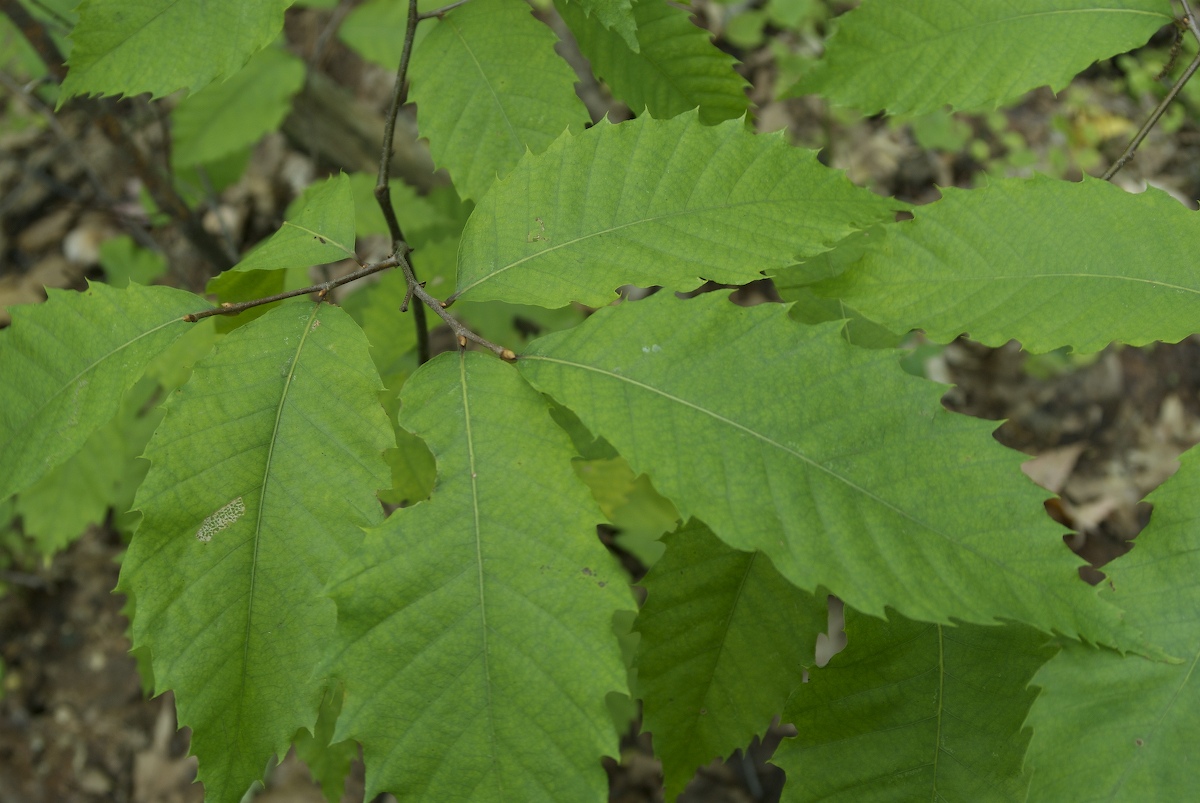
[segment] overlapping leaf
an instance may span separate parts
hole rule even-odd
[[[526,151],[542,152],[569,126],[581,127],[588,119],[587,111],[574,92],[575,73],[554,51],[555,38],[550,29],[533,18],[527,5],[506,0],[475,0],[443,16],[415,50],[411,63],[412,97],[418,107],[418,122],[422,136],[428,138],[435,165],[448,169],[462,198],[480,200],[499,176],[508,173]]]
[[[655,490],[646,475],[635,475],[623,458],[616,456],[606,458],[574,459],[573,466],[578,477],[587,485],[604,514],[616,530],[612,540],[616,547],[633,555],[646,567],[652,567],[661,557],[665,549],[660,537],[678,527],[679,516],[673,505]]]
[[[391,72],[396,71],[402,56],[408,13],[408,2],[396,2],[392,0],[367,0],[352,9],[338,29],[338,37],[365,59],[372,61]],[[418,13],[434,11],[448,4],[440,0],[418,0]],[[418,25],[414,38],[414,47],[419,47],[422,40],[431,28],[427,25]]]
[[[294,0],[268,0],[248,3],[241,0],[144,0],[138,3],[113,3],[108,0],[84,0],[78,8],[79,20],[72,35],[73,47],[69,60],[69,72],[63,83],[63,98],[78,94],[120,94],[131,96],[146,92],[157,98],[181,89],[199,90],[218,77],[231,77],[257,52],[273,40],[282,28],[284,11]]]
[[[564,136],[543,154],[528,157],[480,203],[465,228],[459,255],[458,294],[472,300],[496,299],[557,308],[575,300],[595,307],[612,301],[616,288],[627,283],[690,290],[705,280],[743,284],[761,277],[760,271],[790,265],[796,257],[820,253],[853,231],[888,218],[904,204],[881,198],[850,184],[842,174],[819,165],[814,152],[793,148],[780,136],[751,134],[739,120],[705,127],[692,112],[667,121],[644,118],[618,125],[600,124],[577,136]]]
[[[631,0],[566,0],[570,8],[567,13],[575,14],[577,9],[584,17],[597,23],[604,29],[612,32],[618,36],[632,52],[637,53],[640,48],[637,26],[637,18],[633,12]]]
[[[406,242],[416,250],[425,245],[459,235],[473,206],[459,200],[452,187],[446,186],[437,187],[425,195],[419,195],[416,190],[403,182],[395,179],[389,183],[391,202],[396,215],[401,224]],[[350,175],[355,212],[355,231],[358,236],[389,235],[389,229],[374,194],[377,178],[376,174],[359,172]]]
[[[642,582],[648,594],[634,627],[641,635],[637,650],[638,692],[643,701],[643,728],[653,734],[656,755],[662,759],[667,799],[672,801],[700,766],[746,745],[754,735],[761,736],[794,690],[802,684],[804,669],[813,664],[816,635],[826,629],[827,603],[790,585],[761,553],[738,552],[722,543],[701,522],[691,521],[666,539],[667,551]]]
[[[1047,83],[1056,92],[1094,62],[1140,46],[1173,18],[1170,0],[1011,0],[1001,3],[930,0],[898,6],[887,0],[867,0],[843,18],[828,47],[822,67],[801,81],[798,92],[819,92],[836,103],[853,106],[864,112],[927,113],[947,104],[960,109],[993,108]]]
[[[77,452],[93,432],[115,416],[124,393],[136,382],[149,362],[189,328],[181,316],[206,308],[208,303],[189,293],[171,288],[131,285],[122,291],[97,283],[83,293],[49,290],[46,304],[12,307],[13,326],[0,333],[0,500],[31,485]]]
[[[298,734],[294,744],[296,754],[304,763],[321,788],[328,803],[339,803],[342,799],[347,778],[350,774],[352,765],[358,756],[358,746],[352,742],[330,743],[343,702],[343,691],[339,686],[327,693],[323,700],[315,729],[311,733],[305,730]]]
[[[215,161],[253,144],[265,134],[276,129],[290,110],[292,97],[304,85],[305,67],[301,60],[279,47],[268,47],[257,54],[240,70],[227,81],[212,85],[180,102],[172,114],[173,151],[171,155],[175,166],[189,166]]]
[[[711,43],[711,33],[692,24],[689,11],[660,0],[635,0],[632,11],[639,47],[631,47],[618,30],[608,28],[598,16],[587,16],[584,9],[574,0],[558,0],[555,5],[570,28],[583,54],[590,62],[593,72],[608,85],[614,96],[623,101],[636,113],[646,110],[655,117],[667,118],[698,107],[700,120],[709,124],[742,116],[748,108],[748,99],[744,90],[749,84],[733,69],[737,61]]]
[[[570,469],[570,442],[549,417],[545,403],[506,363],[475,353],[442,354],[415,374],[404,388],[401,423],[426,439],[438,459],[439,481],[431,500],[394,512],[385,525],[370,532],[363,547],[330,590],[337,603],[340,653],[332,668],[346,681],[347,696],[335,740],[354,739],[364,745],[368,799],[385,790],[412,800],[589,800],[602,798],[607,787],[599,757],[615,753],[617,741],[604,696],[624,686],[624,672],[612,626],[613,613],[631,605],[628,588],[594,532],[600,513]]]
[[[145,474],[145,462],[137,459],[161,419],[161,411],[154,409],[143,412],[143,408],[150,405],[159,385],[151,379],[142,379],[126,394],[115,417],[95,431],[78,452],[17,497],[15,510],[22,518],[22,529],[47,561],[83,533],[88,525],[102,522],[111,507],[118,516],[125,513],[131,505],[134,493]]]
[[[948,341],[963,333],[993,347],[1014,338],[1033,353],[1068,346],[1082,352],[1096,351],[1114,340],[1141,346],[1156,340],[1175,342],[1200,329],[1200,275],[1193,266],[1200,243],[1200,217],[1156,188],[1135,196],[1096,178],[1074,183],[1039,176],[1031,180],[1001,179],[984,188],[967,191],[946,188],[944,199],[915,211],[915,220],[886,227],[882,241],[868,248],[862,258],[841,276],[816,286],[818,292],[841,299],[894,332],[920,328],[937,341]]]
[[[1033,768],[1032,799],[1174,800],[1192,797],[1197,783],[1196,765],[1187,759],[1200,741],[1200,605],[1200,587],[1196,580],[1200,563],[1200,454],[1194,449],[1183,456],[1179,472],[1148,498],[1155,506],[1149,526],[1139,535],[1132,551],[1104,569],[1112,575],[1109,596],[1126,611],[1131,623],[1181,661],[1171,665],[1070,644],[1033,679],[1043,690],[1028,719],[1034,731],[1029,760]]]
[[[99,261],[105,272],[108,284],[118,288],[124,288],[132,281],[145,285],[151,284],[167,271],[167,260],[164,253],[143,248],[136,244],[131,235],[121,235],[102,242],[99,251]]]
[[[325,682],[312,671],[330,646],[335,618],[334,603],[321,593],[332,572],[361,541],[361,527],[383,520],[375,489],[387,486],[389,475],[380,453],[393,443],[392,430],[376,400],[380,383],[368,357],[366,340],[347,314],[335,307],[291,302],[228,334],[176,395],[145,453],[153,465],[135,501],[144,516],[124,561],[119,589],[130,595],[137,609],[131,630],[135,649],[150,649],[157,690],[175,689],[180,723],[193,728],[193,745],[209,801],[237,801],[275,753],[282,757],[299,727],[313,729]]]
[[[257,247],[234,267],[233,271],[274,270],[323,264],[354,257],[355,237],[355,209],[350,179],[343,173],[306,190],[304,203],[300,213],[285,221],[279,231]]]
[[[947,413],[938,402],[941,387],[903,373],[894,351],[857,349],[844,342],[837,323],[804,328],[788,318],[782,304],[741,308],[712,293],[685,302],[662,292],[644,301],[602,309],[577,328],[536,341],[518,363],[524,375],[538,388],[575,412],[590,430],[604,437],[686,517],[699,517],[725,542],[741,550],[762,550],[792,583],[808,591],[822,585],[860,610],[881,614],[886,605],[914,618],[946,623],[951,618],[989,624],[998,616],[1105,642],[1124,642],[1116,609],[1097,600],[1094,590],[1076,580],[1078,560],[1063,547],[1058,529],[1043,515],[1040,492],[1018,473],[1019,456],[989,438],[990,424]]]
[[[933,800],[1024,801],[1029,779],[1021,770],[1030,733],[1021,725],[1037,693],[1027,687],[1034,672],[1056,652],[1042,633],[1023,626],[988,627],[964,625],[957,627],[914,622],[892,614],[887,622],[846,610],[847,649],[833,657],[828,666],[812,671],[810,682],[797,691],[783,717],[796,726],[799,735],[782,743],[773,760],[788,774],[783,801]],[[1080,800],[1070,794],[1058,800]]]

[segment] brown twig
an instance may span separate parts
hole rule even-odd
[[[399,110],[407,100],[407,72],[411,58],[416,29],[420,17],[416,0],[410,0],[405,38],[400,63],[398,67],[390,106],[385,121],[385,129],[377,179],[374,195],[389,229],[393,244],[394,253],[401,255],[406,266],[405,275],[410,284],[409,293],[415,293],[414,286],[417,282],[415,271],[409,259],[410,251],[392,205],[390,193],[390,170],[395,127]],[[419,365],[427,362],[430,357],[429,338],[424,306],[418,305],[413,310]]]
[[[431,309],[445,322],[455,335],[461,349],[465,348],[469,340],[491,351],[503,360],[510,362],[516,361],[517,356],[513,351],[492,342],[476,334],[446,311],[446,305],[426,291],[423,283],[418,282],[407,259],[403,257],[400,261],[400,266],[409,284],[409,293]]]
[[[217,315],[228,315],[235,314],[254,307],[312,293],[318,293],[318,300],[323,300],[332,289],[364,277],[401,264],[396,256],[392,256],[379,262],[366,265],[357,270],[338,278],[296,290],[282,292],[271,296],[235,303],[226,303],[210,309],[184,315],[182,319],[188,322],[194,322]]]
[[[1185,20],[1194,35],[1200,41],[1200,21],[1197,21],[1194,13],[1191,7],[1190,0],[1180,0],[1185,13]]]
[[[81,99],[80,104],[93,111],[98,128],[113,144],[121,155],[130,160],[135,171],[153,198],[158,207],[179,223],[186,237],[212,264],[222,270],[232,267],[233,262],[203,227],[201,223],[175,189],[150,163],[141,149],[128,134],[111,111],[111,103],[100,101]],[[61,83],[67,72],[64,58],[41,22],[28,13],[19,0],[0,0],[0,11],[8,17],[31,45],[50,73]]]
[[[1100,178],[1110,180],[1133,156],[1137,149],[1165,112],[1170,104],[1200,67],[1200,53],[1191,62],[1177,81],[1172,86],[1165,97],[1161,100],[1119,157]],[[1195,18],[1189,0],[1181,0],[1186,16],[1186,22],[1194,35],[1200,43],[1200,25]]]
[[[422,20],[434,18],[442,18],[448,12],[469,2],[469,0],[458,0],[440,8],[419,14],[417,19]]]

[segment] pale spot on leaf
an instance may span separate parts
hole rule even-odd
[[[215,534],[226,529],[233,524],[245,514],[246,510],[242,497],[238,497],[205,518],[195,537],[202,542],[209,542]]]

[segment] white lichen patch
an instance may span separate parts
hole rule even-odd
[[[246,510],[242,497],[238,497],[216,511],[205,519],[196,534],[196,538],[202,542],[209,542],[215,534],[226,529],[233,524],[245,514]]]

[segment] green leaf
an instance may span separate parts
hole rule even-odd
[[[1037,693],[1027,688],[1033,673],[1055,653],[1044,635],[1025,626],[987,627],[972,625],[953,627],[911,621],[892,613],[887,622],[846,609],[847,648],[823,668],[812,671],[810,682],[798,690],[783,717],[797,727],[797,737],[783,741],[772,760],[789,774],[783,801],[908,801],[915,800],[1024,801],[1029,778],[1021,773],[1029,733],[1021,725]],[[1068,794],[1058,800],[1084,799]]]
[[[435,164],[450,171],[456,189],[464,199],[480,200],[499,176],[509,172],[526,151],[541,152],[570,126],[579,127],[589,119],[586,109],[574,92],[575,74],[553,49],[556,40],[550,29],[533,18],[526,4],[509,0],[475,0],[443,16],[414,51],[410,71],[413,101],[417,104],[420,132],[428,139]]]
[[[634,627],[641,635],[637,650],[638,690],[643,700],[643,728],[653,733],[655,752],[663,762],[666,800],[674,800],[700,766],[748,744],[753,736],[762,736],[794,690],[803,683],[805,667],[813,665],[816,636],[827,628],[827,603],[790,585],[761,552],[740,552],[725,545],[702,523],[692,520],[666,538],[667,551],[642,582],[648,594]]]
[[[193,727],[192,745],[209,800],[236,801],[262,773],[273,753],[283,757],[298,728],[314,728],[326,681],[312,671],[329,649],[335,621],[335,606],[321,593],[332,572],[361,541],[361,527],[382,521],[382,510],[374,492],[390,479],[380,453],[393,444],[390,427],[376,399],[380,385],[360,330],[340,308],[294,301],[224,336],[211,355],[197,363],[191,380],[173,396],[165,418],[145,452],[153,465],[135,501],[144,516],[123,563],[119,589],[135,599],[132,644],[152,651],[156,691],[175,689],[180,724]]]
[[[338,687],[327,692],[322,702],[316,726],[312,733],[306,730],[301,730],[294,741],[297,756],[303,760],[320,786],[327,801],[337,803],[342,799],[346,780],[351,771],[352,762],[358,757],[358,746],[352,742],[331,743],[336,722],[341,710],[344,696],[342,688]]]
[[[355,259],[355,210],[350,179],[343,173],[307,188],[302,209],[299,214],[285,221],[280,229],[240,261],[232,270],[237,271],[270,270],[326,264],[348,258]]]
[[[564,329],[575,325],[584,319],[585,311],[575,304],[555,309],[496,301],[476,303],[470,300],[464,300],[454,304],[452,311],[478,334],[500,345],[519,350],[531,339],[547,333]]]
[[[838,320],[844,321],[843,333],[849,343],[868,348],[894,348],[905,339],[863,316],[839,298],[824,298],[817,295],[811,287],[822,280],[840,275],[861,261],[869,246],[882,236],[884,226],[874,226],[869,229],[851,234],[829,251],[817,255],[799,264],[771,272],[770,277],[782,301],[791,303],[790,316],[801,323],[812,324]]]
[[[27,488],[77,452],[92,434],[116,414],[123,394],[139,379],[148,362],[190,327],[181,316],[208,308],[208,303],[192,294],[171,288],[130,285],[123,291],[95,283],[82,293],[49,290],[46,304],[11,307],[12,327],[0,332],[0,499]]]
[[[197,91],[219,77],[229,77],[240,70],[252,55],[269,44],[282,30],[283,13],[293,0],[269,0],[247,3],[240,0],[144,0],[134,3],[115,3],[108,0],[83,0],[78,9],[79,21],[72,33],[73,50],[68,61],[70,69],[63,83],[63,98],[80,94],[121,94],[129,96],[147,92],[158,98],[181,89]]]
[[[599,757],[616,754],[617,741],[604,695],[625,687],[625,674],[612,625],[613,613],[632,606],[628,588],[594,532],[600,513],[569,467],[574,450],[547,413],[545,401],[522,381],[514,369],[486,354],[445,353],[421,368],[403,388],[401,424],[427,441],[438,460],[439,482],[430,500],[395,512],[381,528],[370,531],[362,549],[330,589],[338,607],[339,656],[333,669],[346,681],[347,697],[335,738],[362,742],[367,770],[367,800],[386,790],[405,800],[600,800],[608,788]]]
[[[182,198],[193,207],[210,203],[213,198],[238,181],[244,174],[252,156],[252,147],[247,146],[216,161],[200,165],[174,168],[175,184]],[[155,209],[153,201],[144,190],[141,201],[147,209]]]
[[[915,210],[915,220],[886,227],[883,236],[850,271],[815,287],[820,294],[840,298],[873,320],[898,333],[921,327],[935,341],[946,342],[963,333],[994,347],[1015,338],[1030,352],[1041,353],[1067,345],[1085,353],[1099,350],[1114,340],[1141,346],[1155,340],[1175,342],[1196,331],[1200,304],[1200,279],[1191,264],[1200,244],[1200,218],[1164,192],[1151,188],[1136,196],[1095,178],[1074,183],[1038,176],[1031,180],[1000,179],[978,190],[945,189],[943,200]],[[1114,232],[1137,232],[1137,236],[1114,236]]]
[[[167,259],[162,253],[138,247],[130,235],[122,235],[108,240],[101,244],[99,252],[99,259],[109,283],[115,287],[124,288],[132,281],[146,286],[167,272]]]
[[[623,101],[636,113],[646,110],[656,118],[668,118],[698,107],[701,122],[709,124],[740,117],[747,111],[749,102],[744,90],[749,84],[733,69],[737,61],[711,43],[711,33],[693,24],[688,11],[659,0],[636,0],[631,17],[636,20],[638,47],[629,45],[618,31],[608,29],[598,17],[588,17],[580,6],[569,0],[557,0],[555,5],[574,35],[582,53],[590,62],[594,73],[609,86],[614,96]]]
[[[81,535],[88,526],[102,522],[115,496],[124,461],[123,446],[120,429],[110,422],[93,433],[80,451],[17,497],[15,511],[22,519],[23,530],[47,561]]]
[[[680,517],[671,502],[657,493],[646,475],[635,475],[622,457],[587,459],[576,458],[572,463],[578,477],[588,486],[605,516],[618,529],[613,542],[619,547],[630,552],[648,567],[656,563],[665,548],[659,540],[664,534],[676,528]]]
[[[643,118],[618,125],[602,123],[576,136],[564,135],[544,154],[528,157],[479,204],[467,225],[460,248],[458,294],[476,301],[495,299],[558,308],[574,300],[590,306],[607,305],[620,285],[633,284],[690,291],[705,279],[740,284],[761,278],[761,271],[793,264],[797,256],[810,256],[827,249],[851,232],[891,217],[903,204],[854,187],[842,174],[819,165],[815,152],[792,148],[781,135],[754,136],[739,120],[705,127],[693,112],[666,121]]]
[[[278,128],[290,110],[292,97],[302,88],[305,78],[304,62],[279,47],[268,47],[253,56],[247,64],[226,81],[213,84],[181,101],[172,114],[173,128],[172,162],[178,167],[213,162],[255,143],[265,134]]]
[[[957,109],[992,109],[1044,84],[1057,92],[1092,63],[1142,45],[1161,27],[1173,21],[1169,0],[1014,0],[965,4],[956,0],[929,0],[904,4],[902,11],[886,0],[866,0],[855,10],[845,14],[828,46],[822,67],[799,82],[795,93],[820,93],[835,103],[852,106],[865,113],[918,114],[937,110],[947,103]]]
[[[858,609],[875,614],[888,605],[910,617],[947,623],[951,617],[990,625],[997,616],[1104,642],[1130,641],[1120,630],[1118,612],[1077,579],[1078,560],[1063,546],[1058,528],[1043,514],[1042,493],[1019,473],[1020,456],[990,438],[992,424],[948,413],[939,403],[942,387],[905,374],[894,351],[856,349],[843,340],[838,323],[804,328],[788,318],[784,305],[735,306],[716,293],[684,301],[662,292],[645,300],[601,309],[577,328],[536,341],[518,363],[530,383],[576,413],[588,429],[604,437],[687,518],[700,517],[723,541],[741,550],[761,549],[795,586],[812,592],[822,585]]]
[[[162,417],[157,409],[143,413],[142,408],[149,405],[159,386],[152,380],[144,379],[127,392],[115,417],[94,432],[78,453],[17,496],[16,511],[22,518],[23,530],[47,561],[83,533],[88,526],[102,522],[111,507],[118,515],[126,512],[144,475],[144,461],[137,460]]]
[[[603,29],[615,33],[631,52],[638,53],[640,48],[638,32],[638,20],[631,0],[566,0],[567,15],[580,16],[579,11],[590,24],[598,24]],[[556,3],[561,13],[563,8]]]
[[[385,452],[384,457],[391,470],[392,481],[389,490],[380,493],[380,501],[399,506],[409,506],[427,498],[433,490],[436,478],[435,460],[424,442],[401,427],[396,427],[397,448]]]
[[[210,279],[205,287],[208,295],[215,295],[221,304],[234,303],[276,295],[288,289],[297,289],[309,285],[307,267],[282,270],[256,270],[246,271],[228,270]],[[215,316],[214,326],[218,332],[225,333],[241,326],[280,306],[283,300],[252,307],[230,316]]]
[[[1044,689],[1029,717],[1034,731],[1029,760],[1034,770],[1032,789],[1036,799],[1179,800],[1191,798],[1196,787],[1196,766],[1185,759],[1200,741],[1200,680],[1195,669],[1200,662],[1200,589],[1195,580],[1200,564],[1200,452],[1194,448],[1182,456],[1180,470],[1147,498],[1155,506],[1150,522],[1128,554],[1104,568],[1111,576],[1108,596],[1125,609],[1132,626],[1141,628],[1149,639],[1183,661],[1171,665],[1070,644],[1034,678],[1034,684]]]
[[[452,187],[437,187],[427,196],[419,196],[414,189],[398,180],[392,180],[389,186],[393,208],[401,224],[406,241],[413,248],[418,249],[427,244],[459,235],[470,212],[471,205],[460,202]],[[373,174],[359,172],[350,175],[355,211],[355,228],[357,236],[386,235],[390,232],[373,192],[378,178]]]
[[[863,316],[840,300],[818,297],[809,287],[792,287],[784,289],[779,287],[781,300],[791,303],[790,316],[799,322],[809,325],[841,320],[843,335],[849,344],[866,348],[896,348],[904,339]]]
[[[1031,681],[1043,690],[1026,723],[1034,729],[1028,760],[1032,773],[1030,800],[1187,800],[1195,793],[1196,766],[1187,760],[1200,738],[1196,713],[1200,705],[1196,666],[1200,659],[1200,644],[1187,651],[1183,664],[1170,664],[1067,644],[1061,654],[1047,664]],[[1184,609],[1172,599],[1164,615],[1179,616]],[[1195,625],[1194,608],[1184,614]],[[1177,570],[1188,561],[1177,561]]]
[[[371,345],[371,355],[388,388],[398,388],[402,382],[398,381],[415,367],[408,358],[416,345],[416,329],[411,312],[403,314],[398,312],[407,294],[407,282],[402,272],[395,269],[382,274],[378,280],[354,292],[345,299],[344,307],[364,330]],[[414,266],[427,289],[435,295],[446,295],[452,286],[452,280],[448,278],[453,272],[457,243],[454,239],[426,245],[413,255]],[[427,326],[432,329],[441,323],[440,317],[426,310]]]
[[[368,0],[352,9],[338,29],[338,36],[351,48],[364,58],[377,64],[394,74],[401,60],[408,15],[408,3],[394,0]],[[418,12],[433,11],[448,4],[442,0],[418,0]],[[430,29],[429,25],[417,25],[414,40],[414,48],[418,48],[421,42]]]

